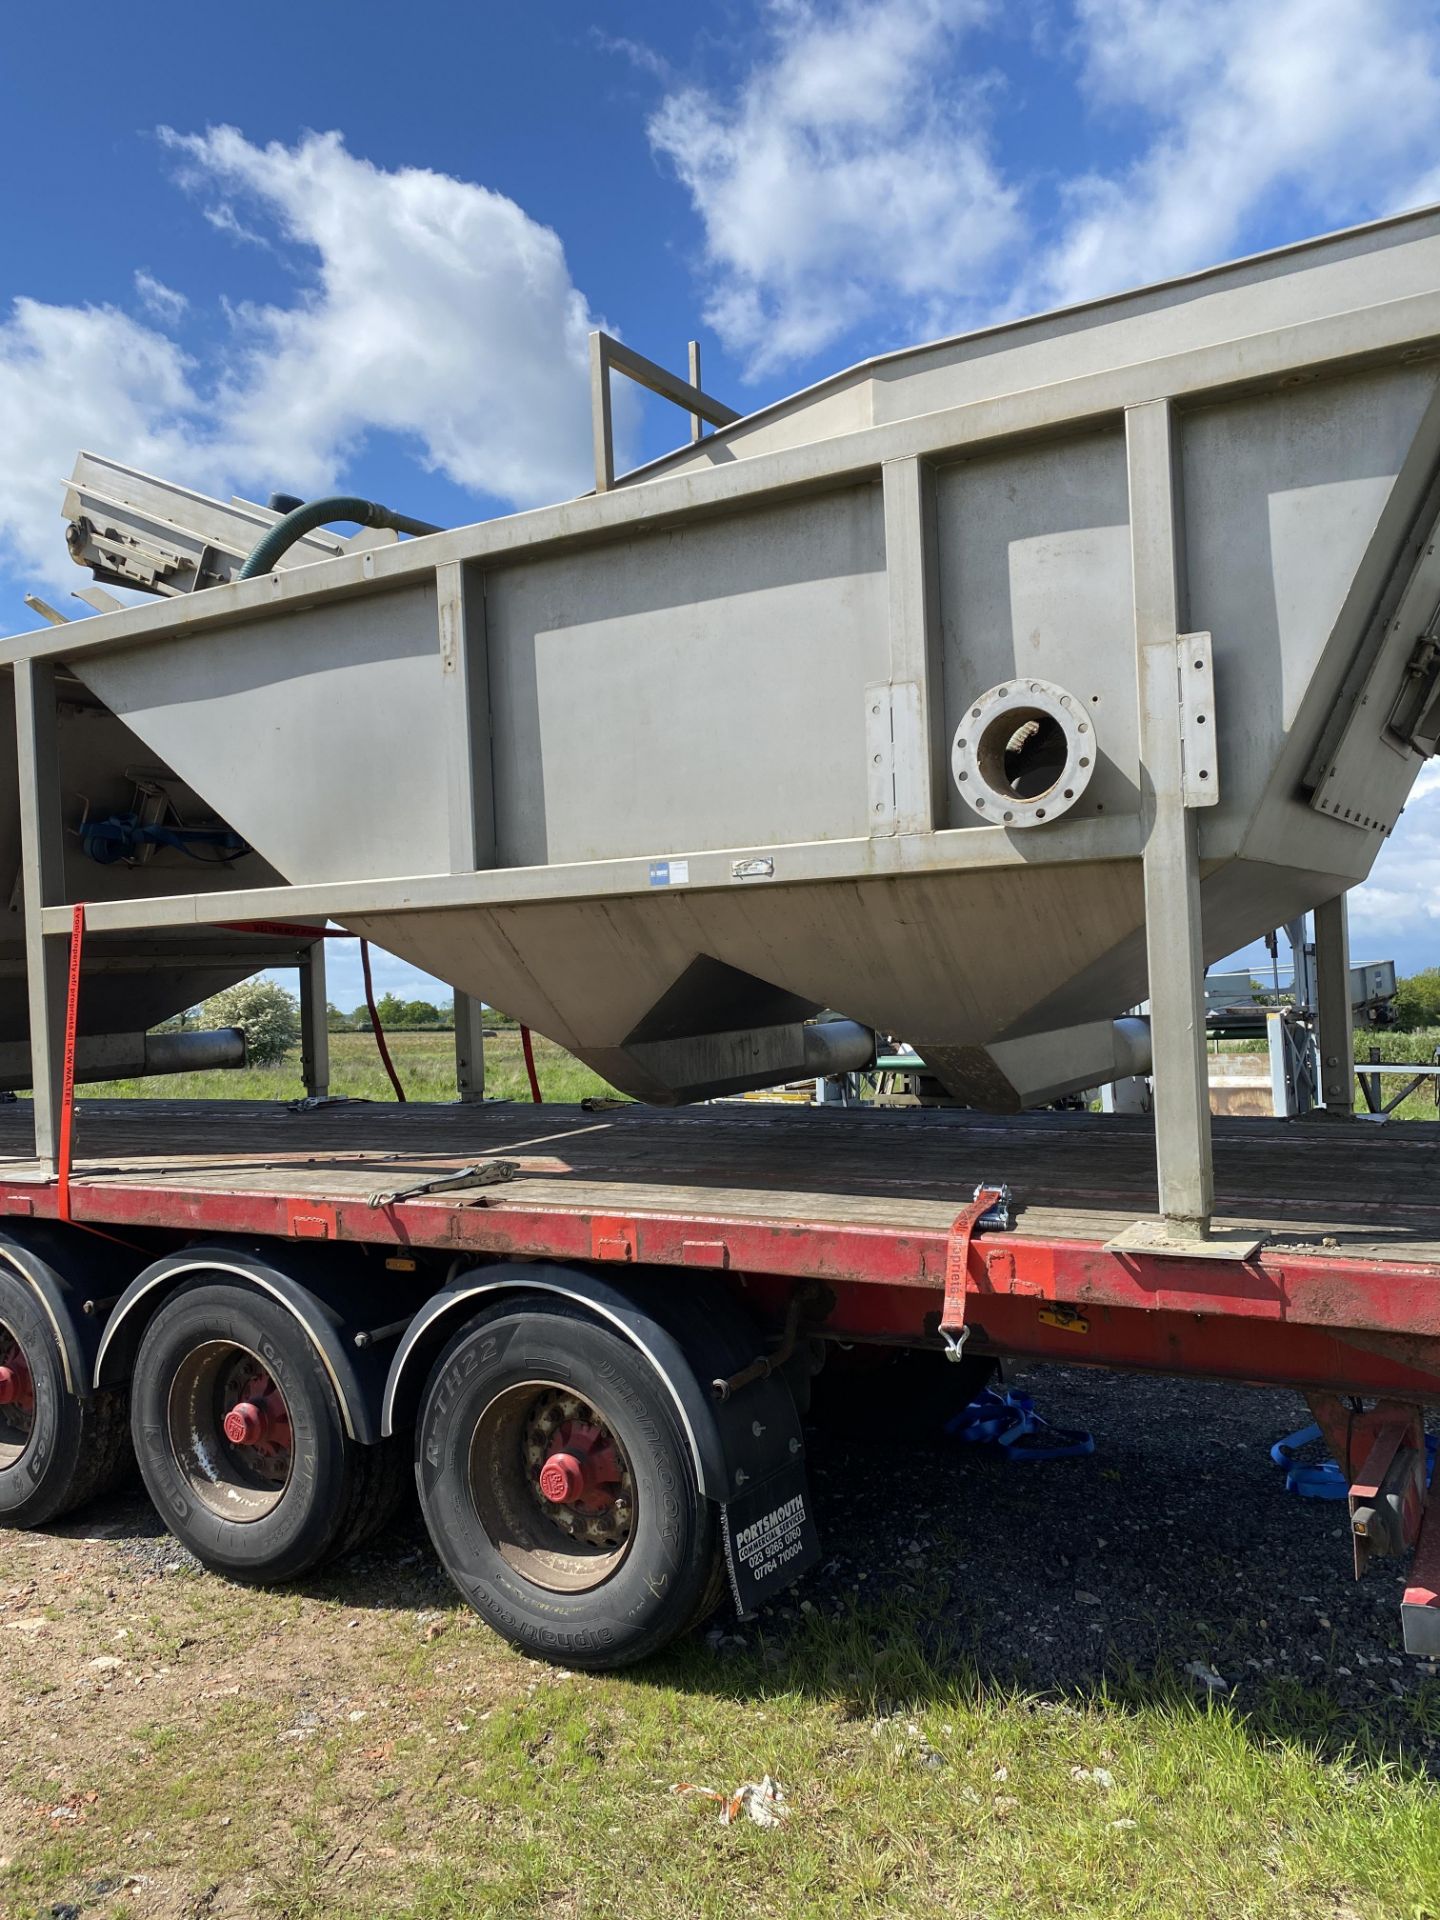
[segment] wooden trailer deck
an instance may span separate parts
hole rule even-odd
[[[0,1107],[0,1215],[68,1219],[152,1247],[156,1236],[239,1235],[362,1245],[378,1251],[729,1271],[760,1310],[781,1317],[798,1284],[811,1286],[811,1324],[838,1338],[937,1342],[948,1277],[976,1344],[1005,1353],[1440,1400],[1440,1123],[1216,1121],[1217,1221],[1263,1241],[1249,1259],[1163,1255],[1108,1244],[1157,1207],[1149,1120],[1051,1112],[1002,1118],[961,1111],[845,1110],[739,1103],[663,1111],[642,1107],[344,1104],[303,1111],[253,1102],[112,1102],[78,1101],[70,1212],[32,1154],[28,1102]],[[957,1220],[979,1186],[1012,1189],[1013,1227],[965,1235]],[[506,1183],[435,1194],[407,1191],[493,1158],[519,1163]]]
[[[73,1195],[77,1218],[132,1217],[135,1193],[153,1196],[156,1220],[209,1215],[206,1200],[263,1195],[354,1204],[497,1157],[517,1161],[520,1172],[504,1186],[426,1197],[421,1205],[455,1211],[557,1210],[590,1216],[655,1215],[942,1235],[978,1184],[1010,1185],[1017,1235],[1029,1240],[1104,1243],[1157,1206],[1153,1130],[1147,1118],[1044,1112],[1000,1117],[965,1111],[862,1110],[737,1103],[662,1110],[627,1104],[593,1112],[578,1106],[345,1103],[304,1111],[254,1101],[77,1102]],[[1440,1289],[1440,1123],[1288,1122],[1244,1118],[1214,1121],[1217,1222],[1263,1235],[1268,1247],[1334,1260],[1434,1265]],[[0,1106],[0,1188],[44,1183],[44,1169],[33,1160],[29,1103]]]

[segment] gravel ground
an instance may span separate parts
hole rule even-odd
[[[1086,1460],[1016,1466],[943,1438],[932,1416],[914,1419],[903,1436],[875,1420],[860,1428],[866,1396],[854,1396],[855,1418],[812,1428],[809,1454],[826,1559],[799,1585],[745,1628],[722,1617],[709,1634],[719,1651],[761,1632],[780,1650],[808,1613],[839,1614],[861,1604],[883,1633],[887,1608],[920,1619],[935,1664],[968,1663],[984,1682],[1054,1695],[1207,1686],[1191,1663],[1211,1671],[1236,1707],[1269,1728],[1339,1754],[1352,1741],[1440,1776],[1440,1692],[1432,1669],[1402,1654],[1399,1609],[1404,1563],[1380,1561],[1354,1582],[1343,1506],[1288,1495],[1268,1447],[1307,1418],[1293,1393],[1052,1366],[1012,1374],[1054,1424],[1091,1429],[1097,1448]],[[370,1587],[423,1608],[446,1604],[452,1594],[414,1509],[392,1538],[325,1575],[325,1586],[364,1606]],[[121,1495],[63,1529],[108,1541],[152,1572],[195,1568],[138,1492]]]
[[[1035,1367],[1009,1375],[1054,1425],[1090,1429],[1097,1445],[1090,1458],[1046,1464],[1012,1464],[929,1433],[890,1444],[828,1428],[812,1436],[811,1461],[828,1558],[800,1596],[822,1606],[857,1594],[879,1602],[922,1595],[935,1606],[937,1644],[959,1649],[995,1684],[1091,1694],[1106,1679],[1131,1685],[1159,1673],[1207,1691],[1191,1662],[1209,1669],[1241,1712],[1261,1705],[1278,1727],[1292,1693],[1292,1721],[1333,1752],[1355,1739],[1440,1774],[1440,1726],[1434,1668],[1403,1654],[1399,1610],[1405,1562],[1378,1560],[1355,1582],[1344,1506],[1289,1494],[1268,1449],[1309,1417],[1297,1393],[1188,1380],[1119,1375],[1085,1368]]]

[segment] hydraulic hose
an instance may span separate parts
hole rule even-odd
[[[266,531],[247,558],[237,578],[244,581],[269,572],[294,543],[316,529],[336,521],[351,521],[363,526],[390,529],[417,537],[441,531],[440,527],[405,516],[378,503],[354,496],[327,496],[298,505]]]

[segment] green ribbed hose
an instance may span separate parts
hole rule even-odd
[[[363,526],[390,529],[417,537],[441,531],[439,527],[396,512],[378,503],[352,496],[327,496],[299,505],[274,524],[260,539],[246,560],[238,576],[239,580],[247,580],[269,572],[294,543],[310,532],[336,521],[351,521]]]

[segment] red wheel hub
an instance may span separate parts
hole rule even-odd
[[[226,1438],[232,1445],[247,1447],[288,1447],[293,1443],[287,1405],[266,1375],[248,1382],[246,1397],[235,1404],[224,1416],[223,1429]]]
[[[33,1407],[33,1383],[27,1366],[18,1353],[12,1353],[10,1364],[0,1364],[0,1406],[12,1405],[25,1409]]]
[[[608,1511],[614,1504],[621,1482],[621,1468],[613,1445],[602,1429],[576,1421],[566,1421],[554,1432],[550,1452],[538,1472],[539,1491],[548,1502],[591,1514]]]

